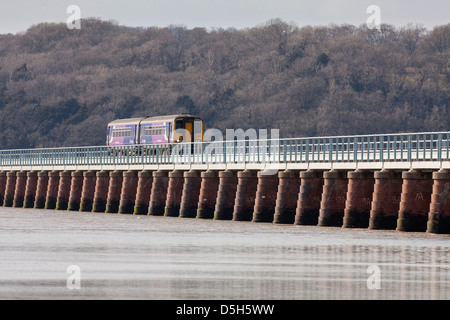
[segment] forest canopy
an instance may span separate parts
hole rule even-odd
[[[135,28],[121,26],[113,22],[91,18],[82,20],[81,29],[68,29],[65,24],[42,23],[31,27],[24,33],[0,35],[0,149],[63,146],[105,145],[106,126],[109,121],[120,118],[162,115],[190,112],[203,118],[208,128],[227,129],[280,129],[280,137],[294,137],[450,130],[449,106],[450,96],[450,23],[430,30],[411,24],[401,27],[382,25],[380,30],[370,30],[365,26],[339,25],[299,27],[278,19],[247,29],[188,29],[182,26]]]

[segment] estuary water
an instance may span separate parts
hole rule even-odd
[[[75,212],[48,210],[0,208],[0,299],[147,299],[170,300],[250,300],[401,299],[450,299],[450,236],[443,235],[306,226],[280,225],[260,223]]]

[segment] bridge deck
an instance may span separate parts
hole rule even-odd
[[[327,170],[332,169],[367,169],[371,170],[390,169],[406,170],[414,168],[428,170],[450,169],[450,132],[349,136],[266,140],[221,141],[186,144],[180,144],[172,148],[165,145],[150,145],[119,147],[96,146],[90,147],[55,148],[12,150],[0,150],[0,169],[5,170],[131,170],[135,169],[162,170],[171,170],[175,169],[186,170],[229,169],[236,170],[251,169],[260,170],[264,168],[277,170],[292,169],[302,170],[311,169]]]

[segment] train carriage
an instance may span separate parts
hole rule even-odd
[[[170,150],[173,145],[182,142],[190,143],[203,141],[203,122],[201,118],[190,114],[179,114],[175,115],[152,117],[124,119],[115,120],[108,124],[107,139],[107,146],[111,147],[132,146],[137,146],[132,149],[141,153],[144,151],[148,154],[148,150],[155,150],[157,149],[150,147],[156,145],[161,146],[158,150]]]

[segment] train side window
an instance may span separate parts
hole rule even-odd
[[[147,136],[151,136],[152,134],[152,128],[151,126],[147,126],[145,130],[146,137]]]
[[[166,130],[164,126],[160,126],[156,127],[147,126],[146,128],[145,126],[144,134],[147,136],[152,136],[165,135],[165,130]]]

